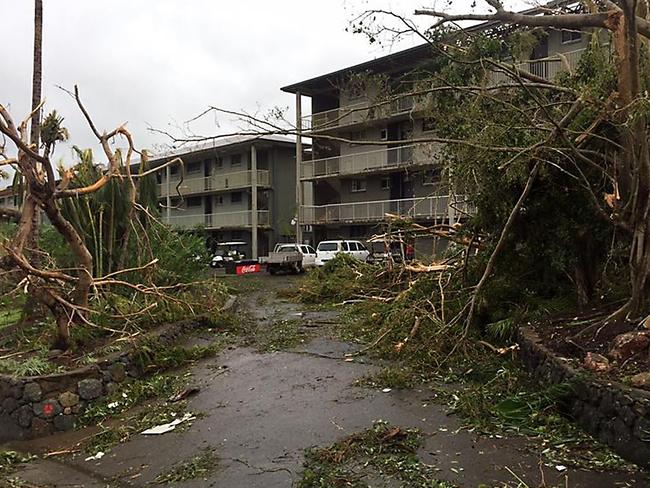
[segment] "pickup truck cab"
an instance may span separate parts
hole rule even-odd
[[[316,256],[316,251],[310,246],[302,244],[277,244],[272,252],[267,256],[260,258],[260,263],[265,264],[270,274],[275,274],[279,271],[284,271],[297,273],[301,273],[306,269],[315,266]]]
[[[370,255],[369,251],[364,244],[359,241],[345,240],[334,240],[330,241],[323,241],[318,244],[316,255],[316,266],[322,266],[328,261],[334,258],[337,254],[342,253],[348,254],[362,261],[367,261]]]

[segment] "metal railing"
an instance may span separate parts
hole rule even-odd
[[[559,54],[559,53],[549,57],[532,60],[528,60],[514,65],[519,69],[545,79],[550,80],[554,79],[559,73],[569,71],[573,72],[577,67],[580,59],[586,48],[580,49]],[[513,80],[509,75],[501,71],[495,71],[493,75],[492,82],[496,84],[512,82]]]
[[[245,228],[252,227],[252,222],[253,214],[251,210],[246,211],[229,212],[206,214],[173,215],[169,218],[163,215],[163,221],[168,224],[176,228],[189,229],[199,227],[204,227],[208,229],[237,228]],[[258,220],[258,226],[262,227],[266,227],[270,226],[270,212],[267,210],[260,210],[257,212]]]
[[[302,122],[302,129],[308,131],[316,131],[353,125],[373,120],[377,120],[392,117],[411,110],[416,107],[414,96],[404,96],[387,101],[375,100],[366,100],[330,110],[316,113],[303,117]]]
[[[177,192],[177,185],[179,184],[180,178],[171,179],[169,187],[170,196],[176,196],[179,191],[181,195],[188,195],[208,192],[213,191],[220,191],[234,189],[246,188],[252,186],[252,170],[220,174],[218,173],[209,177],[188,177],[184,178]],[[268,170],[257,170],[257,186],[268,187],[270,184],[270,175]],[[160,197],[167,197],[167,184],[164,182],[158,185]]]
[[[389,214],[422,219],[447,219],[458,211],[461,215],[469,209],[464,197],[460,195],[453,196],[445,195],[415,198],[347,203],[334,204],[318,206],[301,206],[301,220],[303,224],[320,224],[383,221]]]
[[[435,163],[439,145],[431,144],[414,144],[369,151],[308,161],[304,162],[301,168],[301,179],[307,180],[341,175],[356,174],[393,169],[406,166],[431,164]]]

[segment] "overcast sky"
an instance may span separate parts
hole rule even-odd
[[[170,141],[147,130],[148,126],[179,132],[176,128],[211,105],[237,110],[263,113],[276,106],[293,108],[294,97],[279,90],[283,86],[408,47],[416,43],[414,39],[392,47],[371,45],[365,37],[345,32],[350,20],[367,8],[389,8],[409,16],[416,7],[449,4],[445,1],[409,0],[242,0],[236,1],[194,0],[115,0],[108,2],[81,0],[44,0],[43,95],[47,102],[46,111],[55,109],[64,117],[73,143],[82,147],[97,147],[71,98],[56,87],[79,87],[84,101],[100,129],[109,130],[126,121],[140,148],[155,148]],[[0,103],[7,105],[17,120],[27,113],[31,98],[33,31],[33,2],[29,0],[0,0],[5,42],[0,43],[0,57],[4,65],[0,73]],[[232,129],[232,119],[211,117],[192,126],[196,132],[208,135]],[[69,147],[61,147],[55,155],[69,162],[71,157]],[[453,0],[453,8],[467,8],[473,0]]]

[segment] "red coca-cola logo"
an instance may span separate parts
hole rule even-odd
[[[260,271],[260,265],[258,264],[252,264],[250,265],[244,265],[237,267],[237,274],[245,274],[256,273]]]

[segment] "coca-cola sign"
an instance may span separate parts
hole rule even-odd
[[[236,267],[236,274],[239,275],[247,274],[256,273],[260,272],[261,269],[260,264],[252,264],[248,265],[240,265]]]

